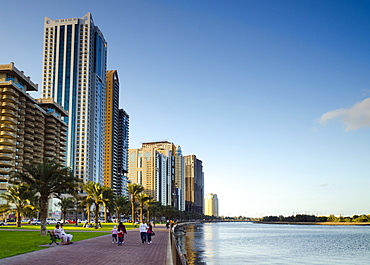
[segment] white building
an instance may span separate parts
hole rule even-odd
[[[103,184],[104,176],[105,119],[106,89],[106,70],[107,44],[102,33],[94,24],[91,13],[87,14],[81,18],[73,18],[52,20],[46,17],[44,21],[43,72],[41,98],[52,98],[68,112],[68,117],[64,120],[68,124],[67,147],[67,165],[73,169],[74,174],[85,181],[89,180]]]

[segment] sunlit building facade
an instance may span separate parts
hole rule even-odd
[[[143,185],[146,193],[164,205],[170,205],[175,207],[180,210],[185,210],[185,202],[184,187],[185,183],[184,160],[180,146],[166,141],[161,142],[153,142],[143,143],[141,149],[129,149],[129,165],[128,180],[133,183],[137,183]]]
[[[24,163],[41,163],[45,159],[54,160],[60,163],[66,163],[66,147],[67,125],[62,119],[68,115],[60,105],[56,103],[51,99],[34,99],[27,93],[30,91],[37,91],[38,86],[31,81],[30,77],[26,77],[23,72],[18,70],[12,62],[10,64],[0,65],[0,192],[4,192],[8,184],[9,175],[13,171],[22,171]]]
[[[185,166],[185,210],[191,212],[195,212],[203,214],[204,210],[204,177],[202,161],[198,159],[195,155],[184,156]]]
[[[67,166],[71,167],[75,175],[85,181],[92,181],[104,184],[105,134],[106,90],[106,70],[107,44],[101,31],[94,24],[92,14],[88,13],[81,18],[73,18],[52,20],[46,17],[44,21],[43,72],[41,98],[52,98],[69,113],[65,120],[68,125],[67,142]]]
[[[204,200],[204,205],[205,207],[204,214],[210,216],[218,216],[219,214],[219,205],[218,201],[217,194],[216,194],[211,193],[207,194]]]
[[[117,187],[119,175],[118,174],[118,132],[119,110],[119,81],[118,74],[116,70],[109,70],[106,74],[106,112],[105,141],[106,141],[105,148],[105,160],[104,181],[104,185],[113,189],[117,193]]]

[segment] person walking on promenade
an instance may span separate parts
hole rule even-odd
[[[142,244],[144,244],[146,241],[147,231],[148,227],[146,223],[145,224],[145,220],[142,220],[142,223],[140,224],[139,229],[141,237]]]
[[[124,224],[121,222],[119,222],[118,229],[118,233],[121,232],[122,238],[121,237],[122,241],[121,244],[124,243],[124,234],[127,234],[127,231]]]
[[[124,235],[123,231],[119,230],[118,233],[118,246],[122,245],[123,243],[123,233]]]
[[[152,243],[152,239],[151,239],[153,231],[152,228],[152,224],[151,226],[150,222],[148,222],[147,234],[147,238],[148,244],[151,244]]]
[[[117,241],[118,243],[117,238],[118,231],[115,225],[112,230],[112,243],[117,243]]]
[[[167,231],[169,229],[170,225],[169,221],[167,221],[166,225]]]

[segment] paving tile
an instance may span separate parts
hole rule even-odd
[[[111,234],[107,231],[107,235],[76,242],[69,245],[54,245],[49,248],[6,258],[0,260],[0,264],[5,265],[13,264],[16,265],[28,265],[32,264],[42,265],[46,264],[59,265],[59,264],[78,265],[82,264],[97,265],[121,264],[128,265],[132,264],[139,265],[143,264],[148,265],[152,264],[159,265],[169,264],[167,254],[169,239],[169,234],[164,225],[156,225],[153,229],[157,235],[152,237],[152,244],[141,244],[140,233],[138,229],[129,230],[124,239],[124,244],[120,246],[111,243]]]

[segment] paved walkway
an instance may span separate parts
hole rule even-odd
[[[49,248],[15,256],[6,258],[0,260],[0,264],[5,265],[11,264],[18,265],[23,265],[38,264],[42,265],[50,264],[57,265],[61,264],[76,265],[86,264],[93,265],[123,264],[144,265],[172,265],[171,254],[169,247],[169,234],[164,225],[157,225],[153,229],[157,235],[152,236],[152,244],[142,244],[138,228],[129,230],[125,236],[124,243],[121,247],[111,243],[111,234],[76,242],[69,245],[54,245]]]

